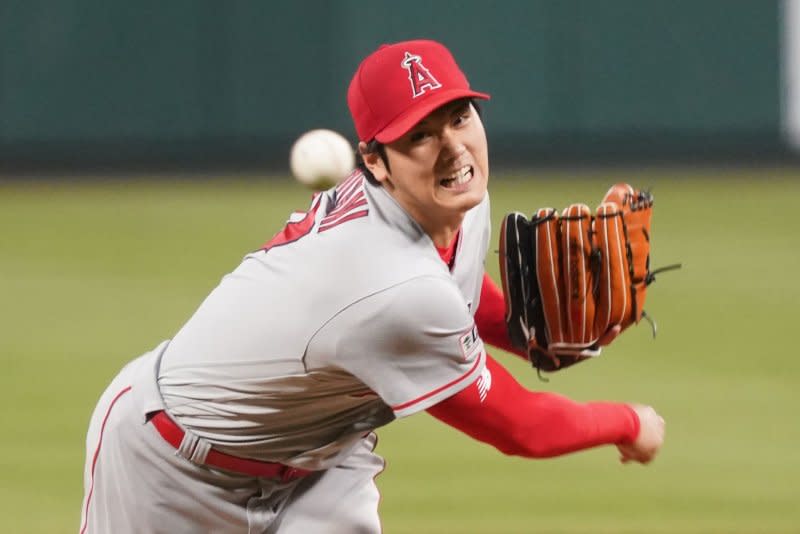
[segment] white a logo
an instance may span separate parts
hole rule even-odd
[[[439,89],[441,85],[423,64],[422,59],[419,55],[414,55],[406,51],[404,58],[401,62],[401,66],[407,70],[413,93],[413,98],[420,96],[427,90]]]

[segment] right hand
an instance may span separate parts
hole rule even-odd
[[[638,436],[633,442],[617,445],[622,463],[636,462],[646,464],[653,460],[663,444],[665,432],[665,421],[652,407],[639,404],[630,404],[640,421],[640,428]]]

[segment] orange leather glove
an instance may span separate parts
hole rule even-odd
[[[654,199],[649,192],[636,190],[628,184],[616,184],[610,189],[594,213],[585,204],[572,204],[560,213],[551,208],[538,209],[529,221],[522,213],[509,213],[502,222],[500,236],[500,268],[506,305],[506,322],[512,342],[516,347],[526,349],[533,366],[544,371],[555,371],[600,354],[601,347],[642,318],[647,286],[655,279],[650,269],[650,223]]]

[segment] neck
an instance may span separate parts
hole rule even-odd
[[[436,247],[443,248],[448,247],[454,240],[461,226],[463,219],[463,215],[461,215],[457,221],[450,221],[446,224],[426,224],[420,221],[418,221],[433,242]]]
[[[437,247],[447,247],[455,237],[462,224],[466,211],[454,210],[449,213],[440,212],[434,215],[430,214],[432,210],[418,203],[408,196],[401,193],[387,180],[383,185],[387,193],[393,197],[397,202],[423,229]]]

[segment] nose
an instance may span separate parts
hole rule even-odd
[[[443,156],[449,161],[455,160],[465,152],[466,148],[463,142],[457,132],[449,128],[445,128],[441,135],[441,144]]]

